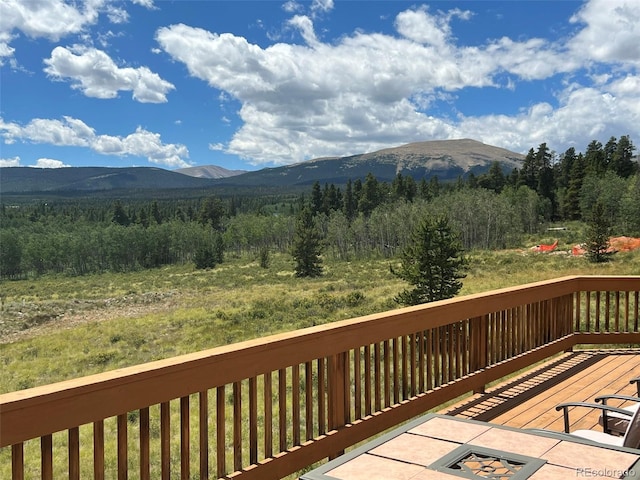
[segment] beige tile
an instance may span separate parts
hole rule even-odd
[[[439,417],[434,417],[426,422],[410,430],[408,432],[439,439],[453,441],[460,443],[465,443],[490,429],[492,426],[463,422],[458,419],[451,419]]]
[[[547,458],[543,455],[560,442],[559,440],[519,431],[514,431],[496,428],[493,428],[471,440],[469,444],[482,446],[502,451],[539,458]]]
[[[572,442],[562,441],[545,454],[544,458],[551,464],[563,466],[576,469],[579,476],[592,476],[596,474],[600,474],[604,477],[620,478],[621,474],[640,458],[640,456],[629,453],[594,446],[584,445]],[[579,475],[581,471],[584,475]],[[637,476],[640,472],[636,472]]]
[[[326,473],[328,475],[341,480],[409,480],[422,471],[424,467],[367,454],[363,454],[349,461]]]
[[[450,474],[442,472],[431,470],[426,469],[415,476],[409,480],[459,480],[462,478],[459,476]]]
[[[381,445],[369,451],[369,453],[389,458],[403,461],[420,465],[427,466],[450,452],[459,446],[460,444],[408,433],[404,433]]]
[[[546,464],[529,477],[530,480],[565,480],[571,478],[579,478],[576,470],[549,464]]]

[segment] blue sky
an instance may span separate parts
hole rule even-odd
[[[534,1],[439,1],[433,2],[316,0],[311,2],[296,1],[0,0],[0,166],[154,166],[171,169],[202,164],[249,170],[289,164],[314,158],[367,152],[417,141],[468,138],[523,153],[545,141],[558,154],[572,146],[582,152],[593,138],[604,143],[612,136],[630,135],[633,142],[640,143],[640,0]]]

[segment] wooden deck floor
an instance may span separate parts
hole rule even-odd
[[[520,428],[539,428],[557,431],[563,431],[564,426],[561,412],[555,411],[555,406],[562,402],[571,401],[593,402],[593,398],[598,395],[616,393],[628,395],[636,395],[636,386],[628,384],[630,378],[640,376],[640,350],[584,350],[567,353],[522,374],[490,388],[483,394],[477,394],[443,410],[440,413]],[[579,408],[569,414],[573,429],[598,429],[599,411],[583,408]],[[609,404],[616,406],[629,404],[619,401],[610,401]]]

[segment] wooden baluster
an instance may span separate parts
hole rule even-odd
[[[469,372],[469,324],[470,324],[469,320],[464,320],[462,323],[462,329],[461,333],[462,337],[461,346],[462,351],[461,366],[461,376],[466,376]]]
[[[139,432],[140,454],[140,476],[141,480],[150,480],[150,437],[149,428],[150,424],[149,407],[140,409],[139,414],[139,426],[140,434]]]
[[[300,403],[300,371],[299,364],[292,365],[292,421],[293,445],[300,445],[301,441],[300,416],[301,412]]]
[[[441,357],[440,348],[440,328],[438,327],[432,330],[433,334],[434,348],[433,356],[434,360],[433,366],[434,374],[433,372],[434,382],[434,387],[437,387],[441,385],[440,376]]]
[[[94,480],[104,480],[104,461],[105,457],[104,450],[104,421],[102,420],[93,423],[93,450]]]
[[[24,447],[22,442],[17,444],[13,444],[11,448],[12,468],[12,480],[24,480]]]
[[[401,377],[399,357],[399,352],[400,348],[398,339],[397,337],[392,339],[393,370],[393,400],[394,404],[400,403],[400,385]]]
[[[268,458],[272,457],[273,453],[273,408],[272,373],[268,372],[264,374],[264,390],[263,394],[264,398],[264,431],[265,435],[264,440],[264,447],[265,457]]]
[[[52,440],[52,434],[41,437],[41,476],[42,480],[53,480],[53,463]]]
[[[234,470],[239,472],[242,468],[242,390],[240,381],[233,382],[233,444]]]
[[[461,346],[462,344],[462,330],[465,323],[459,322],[455,326],[454,330],[455,334],[455,378],[458,379],[462,376],[462,362],[461,358],[462,354]]]
[[[313,395],[314,391],[313,380],[313,363],[310,361],[305,363],[305,424],[306,440],[310,440],[314,438],[313,425],[314,421],[313,410]]]
[[[371,345],[367,344],[364,348],[364,362],[365,360],[364,369],[364,393],[365,411],[365,415],[367,416],[371,415],[372,411],[371,373]]]
[[[258,427],[257,384],[257,378],[252,376],[249,380],[249,460],[250,464],[258,464]]]
[[[633,304],[635,305],[634,308],[635,311],[633,317],[633,331],[636,332],[638,331],[638,321],[640,321],[640,306],[638,300],[640,300],[640,292],[634,292],[633,295],[634,300]]]
[[[209,410],[208,405],[209,403],[208,392],[207,390],[199,392],[199,442],[200,464],[200,479],[205,480],[209,478],[209,426],[208,428]]]
[[[383,344],[384,366],[384,406],[388,408],[391,404],[391,391],[390,387],[391,377],[391,370],[390,345],[389,340],[385,340]]]
[[[326,362],[324,358],[317,359],[318,379],[318,434],[323,436],[326,432],[327,420],[326,414],[327,410],[326,405]]]
[[[624,316],[625,320],[624,325],[624,331],[629,333],[630,329],[630,296],[631,292],[627,291],[625,293],[625,309]]]
[[[328,374],[329,396],[329,426],[330,430],[338,429],[346,424],[345,398],[347,394],[345,387],[346,370],[348,369],[347,360],[347,352],[329,357]],[[345,452],[341,450],[332,453],[329,458],[334,458]]]
[[[216,388],[216,467],[218,479],[227,475],[226,463],[226,431],[225,427],[226,423],[225,404],[225,386],[223,385]]]
[[[343,398],[344,402],[344,424],[351,423],[351,383],[350,376],[351,372],[350,353],[349,351],[342,353],[344,366],[343,383],[343,387],[344,393]]]
[[[358,348],[353,351],[354,359],[354,396],[355,400],[354,405],[354,414],[356,419],[362,418],[362,384],[361,361],[361,352],[359,348]]]
[[[601,311],[600,313],[601,307],[601,292],[600,291],[596,292],[595,291],[596,303],[596,311],[595,313],[596,317],[595,321],[596,327],[596,331],[600,333],[600,325]]]
[[[426,355],[426,389],[427,391],[432,389],[434,385],[433,372],[435,362],[432,348],[433,340],[433,329],[429,329],[431,330],[425,331]]]
[[[573,305],[574,303],[574,320],[573,327],[575,332],[581,332],[581,320],[582,322],[581,314],[582,292],[575,292],[573,296],[574,298]]]
[[[286,369],[280,369],[278,375],[278,382],[279,386],[278,388],[279,432],[279,447],[281,453],[287,450],[287,419],[286,410],[287,406]]]
[[[161,448],[161,474],[162,480],[169,480],[171,475],[170,439],[171,441],[170,432],[170,402],[163,402],[160,406],[160,426]]]
[[[68,470],[69,480],[79,480],[80,476],[79,441],[79,427],[73,427],[68,430]]]
[[[181,463],[180,461],[181,479],[184,480],[190,480],[190,411],[190,401],[189,396],[180,397],[180,440],[181,446],[180,453]]]
[[[603,293],[605,297],[605,331],[608,332],[610,331],[610,320],[611,314],[610,316],[611,298],[611,292],[605,291]]]
[[[620,306],[620,292],[616,290],[615,295],[615,311],[614,322],[615,332],[618,333],[620,332],[620,313],[621,315]]]
[[[127,414],[122,414],[117,416],[117,458],[118,480],[128,480],[128,449]]]
[[[382,389],[381,366],[381,348],[379,343],[374,344],[374,410],[377,412],[382,409]]]
[[[408,398],[410,389],[409,382],[409,366],[408,362],[409,358],[408,338],[407,335],[402,335],[401,340],[400,346],[401,350],[401,374],[402,400],[406,400]]]
[[[449,324],[447,328],[448,332],[448,368],[448,382],[453,381],[455,373],[455,367],[454,363],[455,359],[455,343],[454,324]]]
[[[410,388],[410,396],[413,397],[417,394],[417,385],[416,372],[417,368],[416,361],[416,348],[417,336],[415,333],[409,335],[409,366]]]
[[[425,347],[426,331],[420,331],[417,337],[418,345],[418,372],[419,378],[418,386],[420,394],[425,392]]]
[[[590,332],[591,328],[592,328],[591,321],[591,292],[587,291],[585,293],[585,332]]]

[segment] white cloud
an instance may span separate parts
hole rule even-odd
[[[319,45],[319,42],[314,31],[314,27],[312,21],[308,16],[297,15],[289,20],[289,25],[293,26],[299,30],[303,38],[308,45],[312,47]]]
[[[81,90],[86,96],[104,99],[116,98],[119,91],[131,91],[134,100],[144,103],[163,103],[167,101],[166,94],[173,89],[174,85],[162,79],[146,67],[132,68],[128,67],[120,68],[104,51],[77,45],[71,48],[59,47],[54,48],[50,58],[43,60],[47,67],[43,70],[54,79],[59,80],[71,79],[73,88]]]
[[[19,167],[20,165],[20,158],[21,157],[18,156],[11,158],[0,158],[0,168],[13,167]]]
[[[258,164],[287,164],[315,157],[355,153],[418,140],[470,137],[522,152],[544,141],[561,146],[571,144],[582,146],[599,133],[617,135],[637,129],[638,77],[633,74],[623,77],[619,73],[637,68],[635,50],[640,47],[637,31],[639,23],[619,27],[621,35],[603,35],[604,29],[640,15],[640,2],[616,0],[610,8],[607,0],[592,0],[579,11],[574,20],[577,27],[575,36],[554,42],[540,38],[517,40],[505,37],[476,45],[458,46],[451,24],[452,19],[471,20],[472,12],[457,10],[431,12],[427,7],[412,8],[396,15],[395,24],[397,35],[356,32],[326,44],[316,36],[312,16],[296,15],[289,22],[299,30],[307,45],[275,43],[265,49],[231,33],[219,34],[181,24],[158,29],[155,37],[161,48],[175,60],[184,63],[191,75],[239,101],[242,124],[224,150]],[[516,92],[521,83],[545,80],[561,74],[567,78],[554,87],[557,97],[554,102],[531,105],[529,109],[514,115],[473,117],[462,111],[457,119],[441,119],[429,110],[437,99],[447,99],[466,88],[499,88]],[[599,62],[615,62],[625,68],[604,77],[590,68]],[[595,41],[594,31],[600,36],[601,52],[591,56],[588,49],[577,51]],[[300,11],[296,2],[285,4],[291,13]],[[584,73],[594,73],[592,83],[587,85]],[[630,46],[626,54],[621,51],[624,45]],[[584,84],[574,82],[577,75]]]
[[[53,159],[45,158],[39,158],[34,166],[34,167],[38,168],[59,168],[70,167],[70,165],[66,164],[62,161]]]
[[[108,19],[113,23],[122,23],[128,21],[128,14],[125,9],[115,6],[108,0],[80,0],[76,1],[68,0],[1,0],[0,5],[0,65],[4,64],[2,58],[11,57],[15,49],[9,45],[11,41],[19,32],[31,38],[44,38],[54,41],[58,41],[65,36],[82,33],[86,28],[96,23],[101,13],[106,13]],[[152,0],[132,0],[149,9],[154,8]]]
[[[186,159],[190,156],[187,147],[180,144],[163,144],[160,135],[138,127],[135,132],[124,137],[120,136],[100,135],[96,134],[95,130],[80,120],[70,117],[63,117],[63,120],[47,119],[35,119],[23,126],[16,123],[5,123],[0,117],[0,134],[4,139],[5,143],[10,144],[18,141],[50,144],[56,146],[70,146],[85,147],[103,155],[130,156],[145,157],[149,162],[174,167],[185,167],[189,165]]]
[[[571,20],[575,23],[585,27],[569,42],[572,53],[578,57],[597,62],[618,62],[632,65],[636,67],[640,66],[640,3],[636,0],[589,0]]]
[[[148,9],[153,9],[155,8],[154,1],[152,0],[132,0],[133,3],[136,4],[140,5]]]
[[[313,0],[311,7],[312,12],[313,11],[317,11],[325,13],[330,11],[333,10],[334,6],[334,1],[332,0]]]

